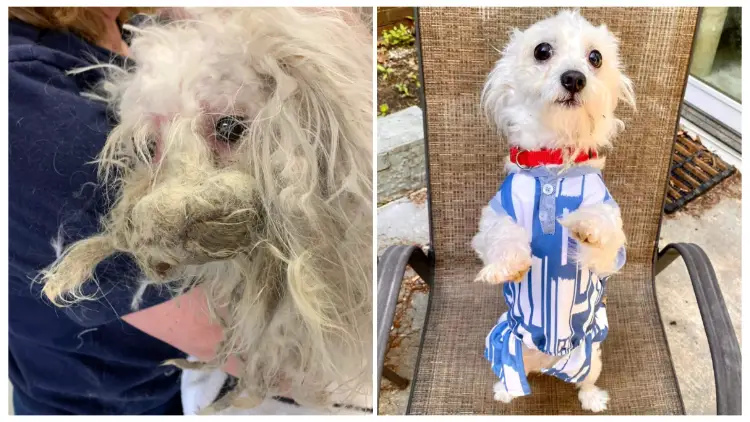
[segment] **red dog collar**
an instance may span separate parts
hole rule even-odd
[[[510,159],[511,163],[516,164],[521,167],[529,168],[546,165],[563,165],[563,149],[558,149],[524,150],[517,147],[510,147]],[[589,151],[582,151],[575,157],[574,162],[579,163],[598,158],[597,152],[593,150]],[[574,152],[570,148],[569,152]]]

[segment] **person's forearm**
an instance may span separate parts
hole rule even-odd
[[[223,336],[222,328],[217,324],[211,321],[206,302],[205,291],[200,287],[196,287],[185,294],[169,301],[140,311],[125,315],[122,319],[142,331],[167,343],[182,351],[203,361],[211,360],[216,354],[216,349]],[[223,368],[227,372],[235,376],[239,375],[237,358],[231,358]]]

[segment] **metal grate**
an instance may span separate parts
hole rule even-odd
[[[712,188],[735,172],[736,168],[726,163],[702,145],[698,136],[693,136],[681,130],[677,132],[673,154],[673,160],[670,170],[670,175],[665,212],[670,214],[676,211],[686,204]]]

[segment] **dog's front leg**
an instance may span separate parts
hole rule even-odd
[[[570,235],[578,241],[580,245],[577,257],[582,266],[586,267],[600,275],[606,275],[616,272],[622,264],[618,259],[618,255],[626,240],[622,225],[619,208],[608,203],[601,203],[584,206],[560,219],[560,223],[570,231]]]
[[[481,218],[479,231],[472,240],[472,246],[485,265],[474,280],[497,284],[513,281],[517,282],[521,281],[528,271],[532,263],[531,257],[530,238],[526,230],[515,222],[510,216],[497,213],[489,205],[483,209]]]

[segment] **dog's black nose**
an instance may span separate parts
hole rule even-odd
[[[564,72],[561,76],[561,83],[564,88],[571,93],[575,94],[580,91],[585,87],[586,83],[586,79],[585,75],[581,72],[573,70]]]

